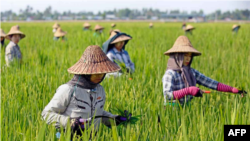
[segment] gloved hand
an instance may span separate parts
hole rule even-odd
[[[123,122],[130,120],[130,119],[132,115],[130,112],[129,114],[127,110],[125,110],[124,113],[125,116],[121,116],[119,115],[115,117],[115,121],[117,126]]]
[[[192,86],[190,87],[188,87],[188,89],[189,95],[196,96],[200,90],[198,87]]]
[[[190,87],[181,89],[181,90],[174,91],[173,94],[175,99],[179,99],[185,97],[187,95],[189,95],[196,96],[200,90],[198,87],[192,86]]]
[[[242,98],[243,97],[247,95],[247,92],[244,90],[240,90],[236,89],[238,90],[238,94],[241,94]]]
[[[75,133],[77,134],[75,135],[80,135],[81,136],[82,135],[81,130],[84,131],[84,121],[83,123],[84,120],[80,117],[76,117],[78,118],[70,118],[71,132],[72,138]]]

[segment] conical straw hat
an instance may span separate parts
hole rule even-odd
[[[232,26],[232,30],[238,27],[239,27],[241,26],[236,24]]]
[[[111,27],[115,27],[116,25],[117,24],[113,23],[112,22]]]
[[[117,34],[112,32],[122,32],[119,29],[110,30],[110,37],[109,38],[112,38],[113,36]],[[113,34],[113,35],[112,34]],[[111,36],[112,35],[112,36]]]
[[[150,23],[149,26],[152,27],[153,27],[153,23]]]
[[[170,55],[172,53],[191,53],[195,56],[198,56],[202,54],[194,48],[191,43],[189,39],[185,36],[179,36],[175,42],[172,48],[165,52],[164,54],[166,55]]]
[[[1,29],[0,30],[1,34],[2,35],[0,36],[5,38],[6,36],[5,32]]]
[[[51,27],[55,28],[59,28],[61,26],[57,23],[56,23]]]
[[[6,35],[9,36],[15,34],[19,34],[21,37],[22,40],[25,36],[25,34],[19,30],[21,28],[17,25],[14,26],[12,26],[8,34]]]
[[[95,30],[100,30],[105,28],[99,25],[96,25],[94,30],[97,31]]]
[[[16,25],[18,30],[20,30],[20,26],[18,25]]]
[[[54,34],[55,37],[61,37],[66,35],[68,33],[64,31],[59,27]]]
[[[83,24],[83,27],[90,27],[91,25],[90,24],[86,22],[86,23]]]
[[[126,41],[132,39],[131,37],[124,35],[120,35],[122,36],[117,37],[115,40],[110,43],[110,44],[114,44],[122,41]],[[117,30],[116,32],[114,31],[113,31],[110,36],[109,38],[111,38],[117,34]]]
[[[185,29],[185,31],[190,30],[196,29],[191,25],[187,25]]]
[[[68,69],[68,72],[74,74],[98,74],[107,73],[116,72],[120,70],[120,67],[111,61],[101,49],[100,47],[96,45],[92,45],[92,46],[87,47],[82,56],[78,62]]]

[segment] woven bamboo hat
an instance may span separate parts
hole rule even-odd
[[[115,34],[113,32],[122,32],[118,29],[113,29],[115,30],[110,30],[110,34],[109,32],[110,36],[109,38],[112,38]],[[113,36],[111,36],[112,34],[113,33]]]
[[[55,28],[59,28],[61,26],[57,23],[56,23],[51,27]]]
[[[232,26],[232,30],[233,30],[238,27],[239,27],[241,26],[236,24]]]
[[[59,27],[54,34],[55,37],[61,37],[66,35],[68,33],[64,31]]]
[[[187,25],[185,29],[185,31],[190,30],[196,29],[191,25]]]
[[[99,25],[96,25],[94,30],[97,31],[95,30],[100,30],[105,28]]]
[[[165,52],[164,54],[166,55],[170,55],[172,53],[191,53],[195,56],[198,56],[202,54],[194,48],[191,43],[189,39],[185,36],[179,36],[175,42],[172,48]]]
[[[122,36],[117,37],[115,40],[110,43],[110,44],[114,44],[122,41],[127,41],[133,39],[131,37],[124,35],[120,35]],[[113,31],[110,36],[109,38],[110,38],[114,37],[117,33],[119,31]]]
[[[17,25],[14,26],[12,26],[8,34],[6,35],[9,36],[15,34],[19,34],[21,37],[22,40],[25,36],[25,34],[19,30],[21,28]]]
[[[6,36],[5,32],[1,29],[0,28],[1,36],[1,37],[5,38]]]
[[[117,24],[113,23],[112,22],[111,27],[115,27],[116,25]]]
[[[87,47],[83,54],[78,62],[68,69],[68,72],[72,74],[98,74],[107,73],[116,72],[120,70],[120,67],[111,61],[101,49],[100,47],[96,45],[92,45],[92,46]]]
[[[150,23],[149,26],[152,27],[153,27],[153,23]]]
[[[83,24],[83,27],[87,27],[87,28],[92,26],[90,24],[86,22],[86,23]]]

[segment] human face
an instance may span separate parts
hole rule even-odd
[[[188,66],[189,65],[192,58],[192,53],[185,53],[184,55],[183,64],[184,66]]]
[[[92,74],[90,78],[90,81],[97,84],[98,83],[100,83],[103,78],[105,74],[104,73],[102,74]]]
[[[122,51],[121,50],[125,43],[124,41],[120,41],[122,42],[115,43],[115,47],[118,51]]]
[[[12,34],[11,41],[14,42],[16,44],[18,44],[19,40],[20,42],[21,36],[18,34],[14,34],[13,36]]]

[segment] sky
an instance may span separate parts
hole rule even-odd
[[[18,13],[20,9],[25,9],[27,5],[31,6],[35,10],[44,11],[46,7],[51,6],[53,11],[57,11],[61,12],[66,11],[76,12],[85,11],[91,11],[95,13],[99,11],[118,9],[126,8],[142,10],[140,9],[145,8],[149,8],[158,9],[162,11],[177,10],[190,12],[194,10],[196,11],[203,10],[205,14],[211,13],[219,9],[223,12],[226,11],[232,11],[236,9],[250,9],[250,1],[239,1],[217,0],[209,0],[211,1],[203,0],[197,0],[193,1],[187,0],[174,0],[176,1],[170,0],[1,0],[1,11],[11,10]]]

